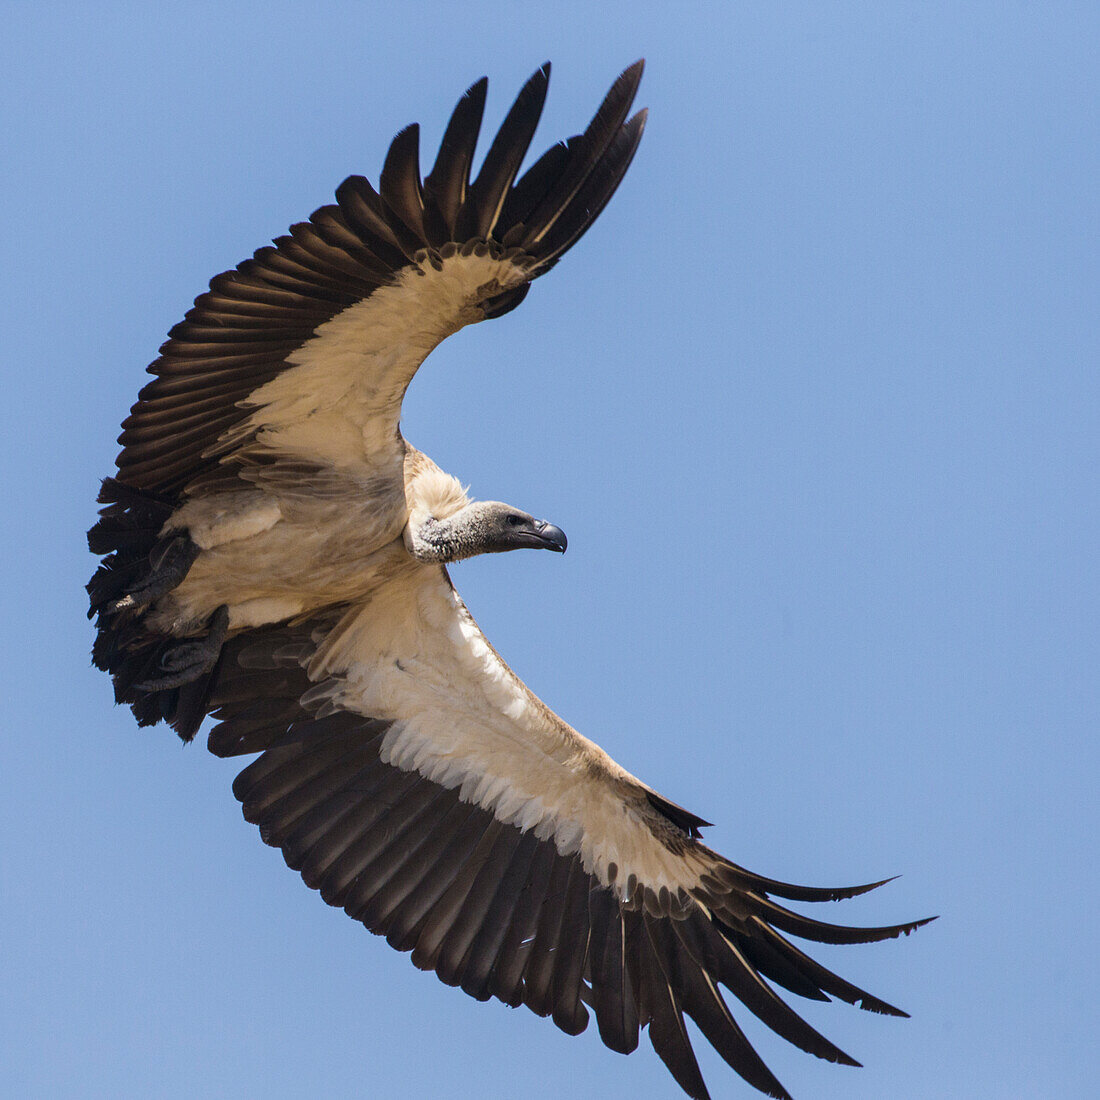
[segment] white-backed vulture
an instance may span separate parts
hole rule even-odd
[[[361,176],[347,178],[330,204],[212,283],[165,342],[123,430],[117,473],[104,482],[90,547],[105,558],[88,586],[97,629],[93,657],[142,726],[165,720],[187,741],[210,714],[209,749],[220,757],[259,753],[233,784],[247,818],[323,898],[475,998],[527,1006],[570,1034],[582,1031],[592,1010],[603,1042],[617,1052],[633,1051],[643,1027],[679,1085],[693,1098],[707,1095],[685,1027],[685,1013],[744,1080],[775,1098],[789,1095],[749,1044],[727,1007],[719,985],[790,1043],[828,1060],[857,1064],[799,1017],[772,988],[895,1015],[898,1010],[825,969],[788,940],[788,935],[825,943],[861,943],[898,936],[924,922],[860,929],[825,924],[782,907],[774,898],[813,902],[851,897],[879,884],[824,890],[771,881],[731,863],[699,842],[702,819],[658,795],[556,716],[517,678],[485,639],[451,584],[447,562],[521,547],[566,548],[561,530],[507,505],[471,501],[457,481],[405,442],[398,426],[403,396],[419,365],[439,342],[465,325],[510,311],[590,226],[621,181],[641,139],[646,112],[627,118],[642,72],[640,61],[619,76],[586,131],[552,147],[516,181],[545,100],[549,65],[525,84],[471,183],[470,171],[488,83],[478,80],[458,102],[429,175],[420,180],[417,126],[399,132],[386,157],[377,191]]]

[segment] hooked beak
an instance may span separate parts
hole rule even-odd
[[[565,533],[558,527],[545,521],[535,521],[533,528],[533,534],[536,541],[533,545],[560,553],[565,553],[568,543]]]

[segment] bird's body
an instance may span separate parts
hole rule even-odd
[[[415,502],[405,496],[405,469],[418,464],[419,453],[414,451],[392,463],[393,475],[362,480],[350,475],[329,474],[329,493],[320,497],[270,485],[218,493],[186,502],[174,512],[164,530],[186,532],[201,550],[181,584],[158,601],[148,621],[152,628],[181,634],[202,625],[221,604],[229,607],[230,630],[260,626],[336,604],[364,598],[409,557],[401,537]]]
[[[261,752],[234,783],[246,816],[324,898],[475,997],[527,1005],[571,1033],[583,1030],[591,1007],[606,1045],[627,1053],[647,1025],[655,1048],[689,1095],[707,1095],[682,1021],[685,1012],[745,1080],[776,1097],[787,1095],[746,1041],[717,990],[720,983],[790,1042],[832,1061],[852,1061],[798,1017],[764,979],[816,1000],[834,996],[880,1012],[899,1012],[823,968],[784,938],[783,931],[822,942],[865,942],[909,932],[917,923],[866,930],[822,924],[776,905],[772,895],[806,902],[848,897],[872,887],[817,889],[775,882],[737,867],[699,842],[702,819],[663,798],[558,717],[516,677],[482,634],[449,580],[448,563],[524,547],[565,550],[562,531],[506,503],[472,500],[458,481],[405,441],[398,426],[404,393],[421,362],[439,342],[465,325],[509,311],[592,223],[626,171],[641,136],[644,113],[625,119],[642,71],[639,63],[621,75],[586,132],[552,149],[515,183],[545,95],[548,67],[528,81],[472,183],[468,175],[486,90],[481,81],[459,102],[430,176],[420,181],[414,127],[394,139],[377,192],[359,176],[347,180],[330,205],[212,285],[172,334],[124,428],[118,474],[104,483],[102,517],[88,538],[104,562],[89,586],[98,632],[93,655],[143,725],[166,719],[188,740],[211,713],[210,749],[223,756]]]

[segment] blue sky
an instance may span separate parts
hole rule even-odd
[[[867,925],[941,913],[942,920],[903,942],[821,951],[825,963],[913,1013],[906,1022],[810,1003],[807,1018],[867,1066],[855,1071],[815,1061],[745,1021],[765,1058],[795,1096],[817,1098],[1083,1096],[1095,1087],[1098,579],[1098,12],[1093,4],[566,4],[6,5],[0,97],[5,124],[4,421],[0,442],[6,475],[3,732],[0,1056],[12,1096],[678,1096],[647,1042],[627,1060],[521,1011],[470,1002],[319,901],[244,822],[229,787],[235,767],[113,708],[107,679],[90,668],[82,586],[94,565],[82,543],[119,426],[165,333],[210,279],[324,203],[348,173],[377,176],[391,134],[418,119],[429,160],[456,97],[481,74],[491,77],[487,124],[496,125],[524,78],[548,57],[555,68],[537,149],[584,126],[615,74],[644,54],[650,123],[631,173],[595,228],[510,316],[463,332],[435,352],[408,395],[405,434],[483,497],[507,500],[562,525],[571,540],[567,556],[509,554],[461,564],[453,576],[477,619],[513,667],[568,720],[669,797],[717,823],[707,842],[741,864],[788,881],[834,884],[902,873],[900,881],[826,915]],[[714,1097],[755,1096],[699,1043]]]

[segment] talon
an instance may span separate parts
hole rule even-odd
[[[108,605],[108,610],[113,613],[140,611],[175,588],[181,583],[200,552],[200,548],[185,534],[171,540],[150,555],[151,572],[125,594]]]
[[[208,640],[202,640],[179,645],[169,650],[164,654],[159,662],[159,667],[164,671],[169,673],[183,671],[192,666],[201,664],[207,655],[208,645]]]
[[[221,605],[211,616],[207,635],[203,638],[181,642],[173,646],[162,655],[158,665],[166,674],[134,685],[139,691],[162,691],[183,686],[196,680],[213,669],[220,655],[227,633],[229,621],[229,611],[227,605]]]

